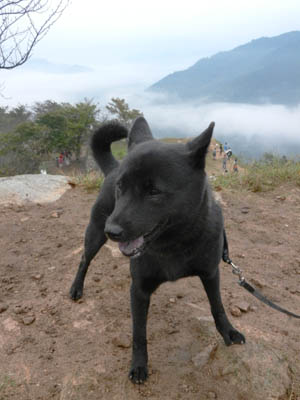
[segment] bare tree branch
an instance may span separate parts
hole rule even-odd
[[[12,69],[25,63],[30,56],[34,47],[47,33],[51,27],[60,17],[71,0],[0,0],[0,69]]]

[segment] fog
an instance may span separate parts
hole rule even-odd
[[[188,137],[197,135],[208,126],[211,121],[215,121],[216,125],[213,137],[224,143],[226,140],[231,146],[234,153],[245,158],[259,158],[263,153],[269,152],[290,157],[300,156],[300,105],[292,108],[281,105],[259,105],[223,103],[205,104],[200,101],[182,103],[178,100],[172,102],[162,95],[150,93],[145,90],[156,80],[160,72],[154,69],[145,79],[143,64],[139,70],[137,65],[123,64],[113,67],[105,64],[89,73],[73,74],[47,74],[38,71],[34,72],[21,68],[12,74],[8,71],[3,71],[2,76],[5,87],[2,91],[1,106],[14,106],[18,104],[32,105],[35,101],[44,101],[49,99],[59,102],[68,102],[73,103],[81,101],[85,98],[93,99],[105,111],[105,106],[112,97],[118,97],[125,98],[131,108],[136,108],[143,112],[149,123],[156,137]]]
[[[163,96],[155,96],[148,93],[131,99],[131,105],[141,110],[149,122],[156,137],[187,137],[194,136],[202,132],[212,120],[216,122],[214,137],[223,143],[228,142],[234,153],[247,159],[252,158],[259,158],[266,152],[271,152],[278,155],[285,155],[291,157],[300,156],[300,106],[289,108],[283,105],[273,105],[269,104],[261,105],[222,103],[201,104],[201,102],[185,103],[177,102],[172,104],[167,102]]]

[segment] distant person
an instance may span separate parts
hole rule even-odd
[[[226,152],[228,148],[228,146],[227,142],[225,142],[224,147],[224,151]]]
[[[231,146],[227,146],[227,150],[225,151],[228,158],[229,161],[232,155],[232,151],[230,147]]]
[[[219,148],[220,154],[220,156],[222,156],[223,150],[223,146],[224,145],[220,144],[220,150]]]
[[[212,154],[213,156],[213,160],[216,160],[216,155],[217,153],[216,146],[213,150]]]
[[[235,158],[233,166],[233,172],[238,173],[238,162],[237,158]]]
[[[58,159],[59,168],[62,168],[63,166],[64,160],[64,156],[61,152]]]
[[[227,167],[227,156],[225,152],[224,154],[223,160],[222,162],[222,166],[224,173],[227,173],[228,172]]]

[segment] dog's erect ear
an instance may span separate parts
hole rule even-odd
[[[191,141],[187,143],[187,145],[189,152],[189,157],[193,167],[198,168],[204,168],[205,166],[205,158],[207,151],[208,147],[210,143],[213,132],[213,131],[215,124],[214,122],[211,122],[207,129],[202,132],[201,134]]]
[[[128,135],[128,147],[129,149],[133,147],[135,145],[142,142],[152,140],[154,139],[151,132],[150,128],[147,122],[144,117],[138,117],[134,122]]]

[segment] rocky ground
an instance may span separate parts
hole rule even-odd
[[[32,400],[161,399],[183,399],[262,400],[275,399],[288,400],[300,398],[300,321],[276,312],[259,302],[236,283],[237,279],[226,264],[220,264],[223,301],[232,322],[246,337],[247,345],[225,347],[212,322],[207,299],[199,279],[191,278],[164,285],[153,295],[148,324],[150,375],[146,384],[139,386],[131,384],[127,377],[131,354],[131,322],[129,302],[130,279],[128,263],[111,242],[104,246],[91,265],[86,281],[84,298],[76,303],[69,299],[68,292],[80,259],[85,229],[96,193],[88,193],[77,187],[67,191],[56,203],[36,204],[28,202],[23,205],[0,204],[0,400]],[[266,194],[220,191],[232,260],[242,268],[247,279],[272,300],[292,311],[300,314],[300,246],[300,189],[287,185]]]

